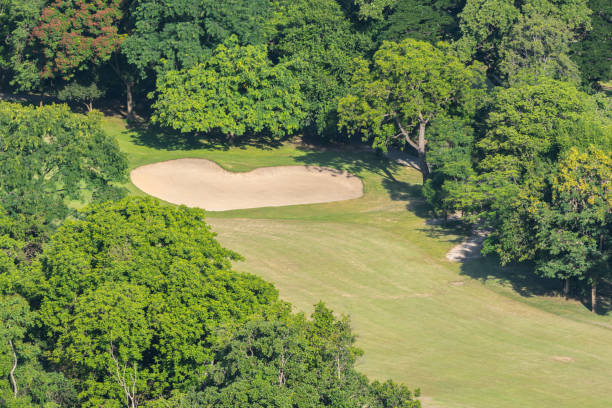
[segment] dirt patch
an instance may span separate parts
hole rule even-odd
[[[488,231],[476,231],[473,235],[458,245],[454,247],[446,254],[446,258],[451,261],[458,262],[462,262],[471,259],[480,257],[481,253],[482,245],[488,234]]]
[[[566,356],[553,356],[553,360],[565,363],[569,363],[574,362],[574,359],[570,357]]]
[[[174,204],[181,204],[213,211],[319,203],[338,201],[357,198],[363,196],[363,185],[359,178],[349,173],[324,167],[310,166],[285,166],[260,168],[249,172],[237,173],[227,171],[212,161],[201,159],[180,159],[143,166],[131,171],[131,180],[139,188],[146,193]]]

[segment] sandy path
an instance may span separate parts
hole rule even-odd
[[[147,165],[137,168],[131,172],[131,180],[139,188],[146,193],[172,203],[202,208],[213,211],[328,202],[357,198],[363,196],[363,185],[359,178],[346,172],[315,166],[285,166],[260,168],[246,173],[235,173],[227,171],[212,161],[201,159],[180,159]]]
[[[468,238],[460,244],[454,247],[446,254],[446,258],[451,261],[458,262],[462,262],[471,259],[480,257],[481,255],[482,244],[488,235],[487,231],[477,230],[472,236]]]

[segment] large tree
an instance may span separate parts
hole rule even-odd
[[[212,0],[187,1],[137,0],[129,3],[129,11],[131,27],[129,36],[121,46],[128,62],[134,65],[142,78],[170,69],[188,68],[203,61],[208,52],[233,35],[237,36],[240,44],[264,44],[268,38],[270,28],[267,23],[272,11],[269,0],[233,0],[220,2]]]
[[[468,0],[460,16],[461,37],[456,44],[458,50],[466,60],[475,58],[487,65],[489,77],[498,84],[506,80],[512,81],[519,71],[526,69],[532,73],[539,69],[538,74],[546,73],[563,80],[572,79],[577,71],[567,54],[571,43],[586,30],[590,28],[590,11],[587,5],[587,0],[545,0],[529,1],[497,0]]]
[[[593,313],[597,311],[597,285],[600,280],[609,276],[612,271],[612,156],[610,152],[605,152],[592,146],[587,151],[581,152],[573,147],[561,161],[557,173],[552,179],[550,204],[545,201],[534,203],[534,214],[538,253],[536,257],[537,272],[544,276],[564,279],[566,297],[569,291],[569,282],[571,278],[587,281],[591,286],[591,305]]]
[[[428,153],[428,161],[431,171],[430,177],[423,187],[423,194],[435,213],[441,211],[445,216],[461,209],[460,192],[467,181],[476,174],[473,167],[474,131],[472,127],[463,120],[441,117],[432,123],[429,134]]]
[[[0,201],[11,217],[21,220],[30,239],[39,240],[70,212],[67,200],[80,200],[92,197],[96,200],[114,196],[119,192],[111,183],[124,180],[127,163],[115,140],[105,134],[101,128],[99,115],[83,115],[71,113],[66,105],[53,105],[37,108],[8,103],[0,103]]]
[[[217,47],[211,56],[203,63],[182,71],[169,71],[159,77],[157,83],[156,101],[153,106],[155,110],[152,121],[185,132],[204,132],[219,131],[228,136],[231,143],[236,136],[241,136],[248,132],[270,132],[273,136],[280,137],[298,129],[304,114],[302,108],[303,102],[298,83],[289,70],[282,64],[274,66],[268,59],[265,46],[239,46],[233,36],[228,42]]]
[[[122,17],[121,0],[98,0],[94,1],[78,0],[53,0],[42,11],[39,24],[32,31],[32,39],[38,43],[37,47],[41,78],[49,78],[60,77],[64,79],[71,79],[78,70],[91,69],[95,66],[109,60],[112,54],[117,51],[122,40],[118,30],[118,22]]]
[[[383,384],[377,382],[370,384],[366,377],[356,371],[354,367],[355,357],[361,353],[354,345],[355,337],[351,331],[347,317],[337,318],[320,302],[316,307],[311,320],[305,319],[303,315],[290,315],[286,310],[266,318],[250,321],[238,330],[217,352],[215,365],[211,367],[209,375],[197,391],[187,395],[182,406],[197,407],[234,407],[238,406],[261,407],[283,406],[302,407],[331,407],[366,406],[376,408],[419,408],[420,404],[406,387],[389,381]]]
[[[478,161],[476,167],[477,175],[472,177],[458,199],[462,202],[465,210],[476,214],[493,231],[485,243],[485,252],[495,252],[500,256],[502,263],[534,259],[537,245],[533,231],[533,220],[530,212],[534,201],[544,200],[547,195],[546,180],[554,174],[557,162],[571,146],[585,147],[592,143],[608,150],[612,145],[610,111],[605,102],[577,90],[573,85],[549,79],[543,79],[540,83],[518,85],[510,88],[497,89],[487,121],[487,128],[484,134],[476,143]]]
[[[185,390],[201,379],[214,357],[213,351],[219,341],[251,315],[260,312],[277,299],[277,293],[271,285],[252,275],[240,274],[231,270],[231,263],[238,255],[220,246],[204,219],[204,211],[197,209],[165,206],[151,199],[133,198],[118,202],[91,206],[73,220],[66,220],[51,240],[39,263],[35,264],[32,273],[42,282],[27,293],[28,298],[40,305],[40,318],[46,338],[51,346],[50,357],[67,375],[79,379],[81,406],[99,407],[114,401],[128,401],[130,406],[176,391]]]
[[[337,132],[337,100],[346,93],[354,67],[353,60],[366,51],[370,43],[365,35],[354,30],[350,22],[345,16],[337,2],[333,0],[297,0],[279,2],[276,23],[277,33],[270,48],[271,59],[286,62],[299,82],[306,104],[305,108],[308,114],[306,118],[306,126],[312,126],[318,134],[330,137]]]
[[[4,407],[11,408],[48,406],[62,408],[74,407],[76,403],[76,392],[72,383],[59,373],[45,371],[40,362],[42,358],[42,350],[32,339],[35,324],[36,314],[31,311],[27,301],[20,296],[13,294],[5,294],[3,288],[0,293],[0,403]]]
[[[431,121],[442,115],[469,116],[475,109],[478,91],[482,84],[482,76],[478,66],[466,66],[442,44],[439,49],[428,43],[408,38],[399,43],[385,42],[375,54],[373,64],[361,59],[352,81],[352,88],[349,94],[340,100],[338,109],[340,114],[339,127],[346,127],[351,134],[361,134],[364,140],[373,141],[373,146],[384,148],[398,138],[415,149],[418,155],[420,169],[425,183],[430,172],[426,157],[427,147],[426,128]]]

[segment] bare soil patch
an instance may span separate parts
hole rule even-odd
[[[482,245],[488,234],[488,231],[479,230],[474,232],[472,236],[468,238],[460,244],[455,246],[446,254],[446,258],[451,261],[458,262],[462,262],[471,259],[480,257],[481,253]]]
[[[346,172],[318,166],[284,166],[259,168],[249,172],[241,173],[230,172],[211,161],[203,159],[179,159],[146,165],[131,171],[131,180],[139,188],[146,193],[171,203],[197,207],[213,211],[319,203],[346,200],[363,196],[363,185],[359,178]]]

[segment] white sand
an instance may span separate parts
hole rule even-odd
[[[228,172],[212,161],[201,159],[180,159],[142,166],[131,172],[131,180],[139,188],[146,193],[171,203],[197,207],[213,211],[330,202],[357,198],[363,196],[363,185],[359,178],[348,173],[328,168],[312,166],[287,166],[259,168],[245,173]]]

